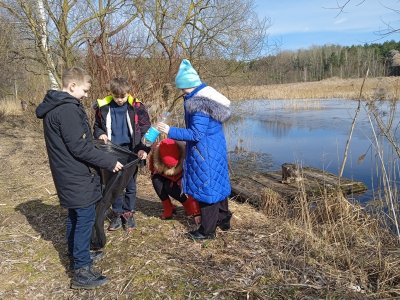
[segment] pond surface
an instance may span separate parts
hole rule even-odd
[[[281,164],[287,162],[295,162],[304,166],[312,166],[338,175],[341,166],[346,145],[358,102],[351,100],[323,100],[251,100],[232,103],[233,116],[226,126],[225,130],[230,159],[245,162],[247,167],[260,171],[277,170],[281,168]],[[382,168],[379,160],[376,156],[376,144],[372,127],[364,103],[359,113],[349,148],[348,156],[343,175],[348,178],[363,182],[370,188],[367,193],[357,198],[361,201],[371,199],[373,192],[377,189]],[[395,172],[393,165],[395,155],[384,139],[378,137],[379,144],[384,149],[383,160],[388,173]],[[389,109],[387,103],[380,103],[384,116]],[[398,115],[394,123],[398,125]],[[377,135],[380,131],[375,128]],[[398,176],[388,175],[394,178]]]

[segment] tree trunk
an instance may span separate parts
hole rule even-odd
[[[47,72],[49,77],[50,83],[50,89],[56,89],[60,88],[60,83],[57,76],[54,63],[50,55],[47,42],[48,36],[46,19],[46,15],[44,7],[43,0],[37,0],[38,9],[39,15],[39,20],[40,42],[40,48],[45,60],[46,64]]]

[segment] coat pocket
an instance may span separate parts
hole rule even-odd
[[[201,160],[205,161],[205,158],[204,157],[196,146],[194,146],[193,149],[194,149],[194,153],[198,153],[197,154],[201,159]]]

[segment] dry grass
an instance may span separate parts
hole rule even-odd
[[[316,82],[295,83],[285,84],[278,84],[263,86],[238,86],[220,89],[232,99],[236,100],[249,99],[320,99],[333,98],[354,99],[358,98],[363,78],[351,79],[346,79],[333,78]],[[399,97],[400,83],[400,78],[396,77],[381,77],[377,78],[367,78],[364,88],[363,96],[367,99],[391,99]]]
[[[274,198],[269,192],[262,205],[263,212],[272,218],[280,217],[281,223],[285,229],[281,228],[286,234],[286,242],[293,247],[282,252],[283,260],[297,261],[298,275],[304,277],[295,285],[306,282],[315,289],[324,289],[323,286],[329,286],[344,298],[356,299],[358,293],[359,299],[370,298],[400,297],[400,274],[397,270],[400,266],[400,254],[398,241],[395,235],[386,229],[379,220],[366,213],[360,205],[351,203],[340,193],[326,194],[321,198],[308,199],[302,191],[300,182],[298,197],[291,204],[287,203],[276,194]],[[356,292],[356,294],[345,297],[346,290]],[[305,269],[312,271],[308,274],[302,274]],[[271,206],[278,210],[270,210]]]
[[[59,207],[47,161],[44,143],[39,123],[27,123],[26,118],[13,117],[2,123],[0,156],[4,165],[0,174],[0,251],[2,255],[0,262],[0,299],[321,299],[376,299],[399,296],[400,290],[399,266],[400,256],[395,239],[381,228],[377,222],[364,214],[361,208],[348,204],[342,196],[332,195],[311,201],[299,195],[298,200],[289,205],[266,189],[264,211],[259,211],[247,204],[241,204],[231,201],[231,208],[234,213],[231,230],[227,232],[218,231],[216,240],[198,243],[186,239],[183,234],[194,226],[193,222],[185,217],[182,208],[178,208],[176,219],[169,221],[160,221],[161,206],[153,190],[148,173],[140,174],[138,182],[138,210],[137,215],[138,229],[131,235],[119,231],[107,234],[106,257],[97,265],[111,280],[107,286],[91,291],[69,289],[70,276],[64,236],[66,211]]]
[[[21,115],[23,111],[22,112],[21,104],[20,102],[15,100],[16,99],[11,99],[5,98],[7,99],[1,99],[0,102],[0,118],[4,118],[6,116],[16,116]]]

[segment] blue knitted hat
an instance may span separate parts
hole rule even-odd
[[[179,69],[175,79],[175,83],[177,88],[182,89],[196,87],[200,85],[202,83],[198,74],[191,64],[188,59],[183,59],[179,67]]]

